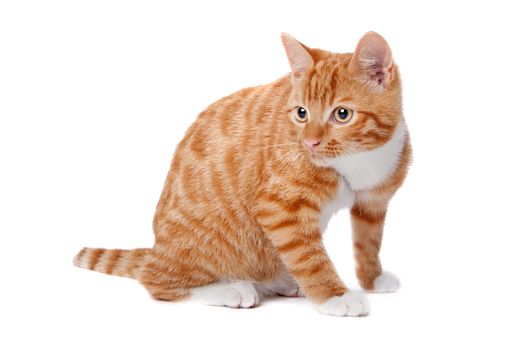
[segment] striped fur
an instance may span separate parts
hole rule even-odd
[[[248,281],[265,291],[285,276],[292,276],[308,299],[324,307],[327,313],[344,314],[336,306],[358,299],[367,304],[356,294],[349,296],[347,288],[339,277],[323,246],[320,221],[323,210],[338,193],[341,176],[328,161],[348,154],[373,151],[389,141],[401,120],[401,88],[397,67],[391,63],[378,34],[369,33],[361,40],[354,54],[339,54],[308,48],[286,35],[283,40],[293,72],[270,84],[247,88],[217,101],[200,114],[177,147],[154,217],[155,244],[151,249],[121,250],[83,249],[74,260],[77,266],[106,273],[138,279],[154,298],[173,301],[229,288],[220,284],[226,281]],[[364,288],[373,289],[373,282],[382,272],[378,257],[384,220],[388,201],[403,182],[410,161],[410,144],[407,136],[402,157],[387,179],[367,189],[354,192],[348,203],[356,203],[351,210],[353,223],[358,277]],[[334,122],[332,113],[337,106],[347,106],[355,112],[348,125],[340,125]],[[295,114],[299,105],[305,107],[310,115],[307,123],[298,123]],[[320,140],[314,155],[303,143],[311,139]],[[348,307],[356,316],[368,312],[363,308]],[[213,286],[204,293],[202,287],[207,285]],[[239,301],[231,304],[239,305],[252,304]]]
[[[75,257],[73,262],[75,266],[104,273],[123,277],[138,278],[140,274],[141,268],[145,258],[150,250],[146,248],[130,250],[115,249],[83,248]]]

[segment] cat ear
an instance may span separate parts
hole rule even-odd
[[[304,73],[314,66],[314,62],[308,50],[308,48],[295,39],[290,35],[286,33],[282,33],[281,37],[288,59],[292,72],[292,81],[295,81],[303,76]]]
[[[393,66],[392,53],[388,44],[384,38],[375,32],[367,32],[360,40],[353,55],[351,63],[351,68],[355,69],[362,77],[365,81],[369,83],[377,90],[382,91],[390,86],[393,75]]]

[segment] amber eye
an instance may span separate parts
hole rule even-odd
[[[333,117],[336,122],[341,123],[345,123],[352,119],[353,114],[353,110],[343,107],[338,107],[334,110],[333,115]]]
[[[300,122],[306,122],[308,119],[308,113],[306,109],[302,107],[297,107],[295,113],[295,118]]]

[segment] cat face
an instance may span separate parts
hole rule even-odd
[[[329,158],[369,151],[379,147],[390,140],[401,117],[401,92],[399,74],[396,67],[393,63],[390,48],[384,39],[376,33],[369,32],[363,36],[353,54],[338,54],[316,49],[310,49],[286,34],[282,38],[292,70],[292,93],[288,104],[289,110],[290,126],[298,136],[297,141],[300,151],[308,155],[312,161],[323,166]]]

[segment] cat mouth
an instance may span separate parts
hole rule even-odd
[[[303,149],[303,153],[307,159],[309,159],[311,163],[312,163],[317,166],[324,167],[328,167],[330,166],[329,159],[332,158],[328,155],[324,154],[322,150],[319,152],[320,151],[312,152],[311,150],[307,149]]]

